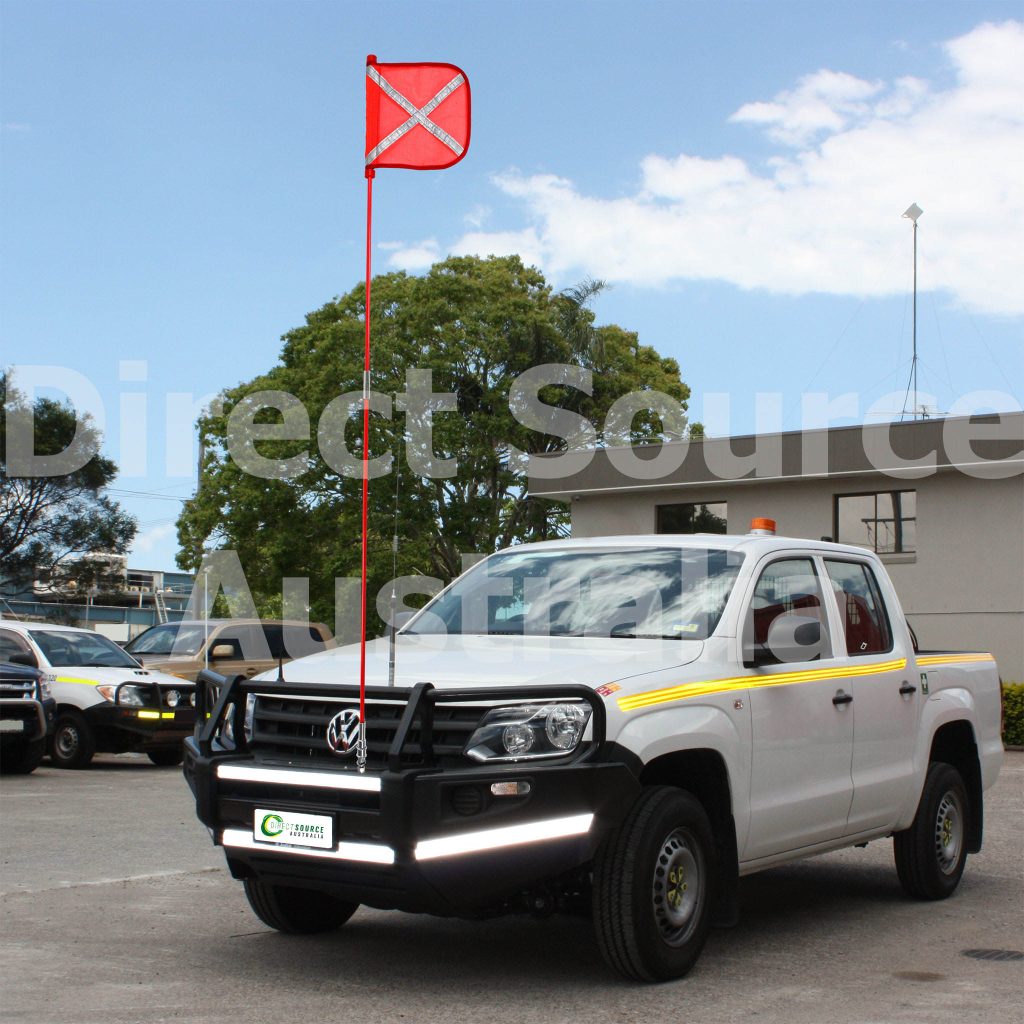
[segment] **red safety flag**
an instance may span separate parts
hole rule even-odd
[[[446,63],[378,63],[373,55],[367,57],[365,164],[368,176],[375,168],[443,169],[462,159],[468,149],[470,140],[471,106],[470,87],[466,75],[456,66]]]

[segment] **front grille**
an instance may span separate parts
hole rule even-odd
[[[348,708],[358,709],[358,700],[325,700],[317,698],[258,694],[253,713],[253,730],[250,748],[261,759],[310,762],[334,766],[354,762],[354,756],[340,757],[329,749],[326,738],[327,725],[335,715]],[[433,708],[431,742],[435,763],[447,766],[469,766],[462,755],[466,743],[485,712],[483,707],[438,704]],[[388,701],[368,700],[366,704],[367,738],[367,766],[376,770],[385,770],[390,750],[406,707],[405,700]],[[417,717],[403,747],[401,758],[403,766],[411,766],[422,762],[421,748],[422,721]]]
[[[0,681],[0,698],[24,698],[29,699],[34,698],[35,694],[36,684],[32,680],[13,682],[15,681]]]

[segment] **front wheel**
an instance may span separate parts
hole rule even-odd
[[[35,770],[42,761],[45,751],[45,739],[29,741],[19,739],[6,741],[0,749],[0,773],[7,774],[29,774]]]
[[[948,898],[957,888],[966,863],[969,804],[966,788],[959,772],[949,764],[934,761],[929,767],[919,805],[913,822],[908,829],[894,834],[894,853],[898,877],[906,893],[916,899],[933,900]]]
[[[68,710],[60,714],[55,724],[54,731],[51,741],[50,755],[55,767],[66,769],[79,769],[87,767],[95,754],[96,744],[94,732],[88,721],[79,711]]]
[[[594,921],[597,940],[604,958],[611,968],[636,981],[659,981],[681,977],[689,971],[700,954],[708,932],[718,870],[712,828],[702,805],[691,795],[673,787],[661,786],[644,790],[623,825],[605,840],[596,858],[594,868]]]
[[[333,930],[344,924],[358,909],[359,904],[340,900],[322,891],[271,884],[254,879],[245,879],[244,884],[245,893],[251,908],[263,923],[276,930],[291,934],[312,934]]]
[[[183,750],[179,747],[173,747],[147,751],[147,756],[154,765],[162,767],[170,767],[178,765],[182,763],[184,756]]]

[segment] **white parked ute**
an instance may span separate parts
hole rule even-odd
[[[87,629],[49,624],[2,620],[0,624],[0,658],[41,669],[56,701],[56,719],[50,739],[50,758],[56,767],[74,769],[87,767],[96,752],[144,751],[155,765],[164,766],[180,764],[183,756],[183,739],[195,729],[195,685],[169,674],[144,669],[136,660],[103,635]]]
[[[710,924],[736,922],[738,877],[798,858],[893,836],[897,874],[909,896],[942,899],[956,890],[967,856],[982,846],[983,791],[995,781],[1001,761],[999,681],[988,653],[919,652],[880,559],[860,548],[778,537],[760,531],[747,536],[612,537],[525,545],[495,553],[463,575],[400,629],[395,646],[395,685],[388,686],[388,643],[377,640],[368,655],[366,706],[369,740],[365,770],[358,769],[358,646],[325,651],[256,680],[201,675],[199,729],[186,743],[185,773],[204,821],[262,921],[286,933],[335,929],[364,905],[452,915],[590,908],[603,957],[618,972],[641,981],[680,977],[696,962]]]

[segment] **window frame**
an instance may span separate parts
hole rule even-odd
[[[916,531],[917,515],[916,496],[918,492],[916,488],[892,488],[888,489],[862,491],[833,494],[833,536],[837,543],[847,544],[859,547],[872,552],[881,558],[894,557],[898,558],[905,557],[915,558],[918,552]],[[865,544],[860,544],[855,541],[843,539],[840,535],[839,501],[845,498],[871,497],[875,498],[875,524],[879,521],[877,514],[877,496],[884,495],[909,494],[915,494],[915,509],[913,518],[895,517],[895,501],[893,518],[895,535],[900,545],[892,551],[880,551],[877,546],[877,528],[874,543],[870,548]],[[915,526],[914,548],[909,550],[903,546],[903,522],[913,522]]]
[[[887,603],[883,596],[875,573],[870,564],[866,561],[849,556],[833,556],[824,553],[821,557],[823,571],[830,584],[829,588],[833,602],[837,625],[841,628],[846,658],[878,656],[890,653],[895,649],[895,635],[889,615]],[[846,618],[844,609],[840,607],[828,568],[828,562],[835,562],[856,565],[865,571],[868,587],[877,606],[881,611],[881,622],[889,645],[877,651],[850,652],[846,635]]]
[[[655,536],[697,536],[703,534],[711,536],[728,536],[728,499],[722,498],[713,500],[701,501],[691,501],[671,502],[655,505]],[[668,509],[680,506],[689,506],[695,509],[700,506],[708,507],[714,505],[723,505],[726,515],[718,518],[725,519],[726,527],[722,533],[707,533],[707,531],[694,531],[687,533],[675,531],[663,531],[660,526],[663,509]]]
[[[833,618],[834,606],[829,605],[823,578],[825,574],[824,565],[819,563],[819,552],[797,551],[774,552],[764,561],[754,567],[743,603],[740,607],[740,621],[736,630],[739,647],[739,660],[741,664],[747,665],[746,634],[747,616],[753,614],[753,602],[764,574],[773,565],[784,562],[797,561],[806,561],[811,565],[812,573],[818,584],[820,607],[823,619],[822,628],[825,649],[813,660],[815,667],[820,667],[822,663],[834,660],[838,657],[833,637]],[[764,663],[760,668],[773,668],[779,666],[808,665],[812,662],[778,661]],[[752,649],[757,646],[752,640]],[[832,589],[830,580],[828,590]]]

